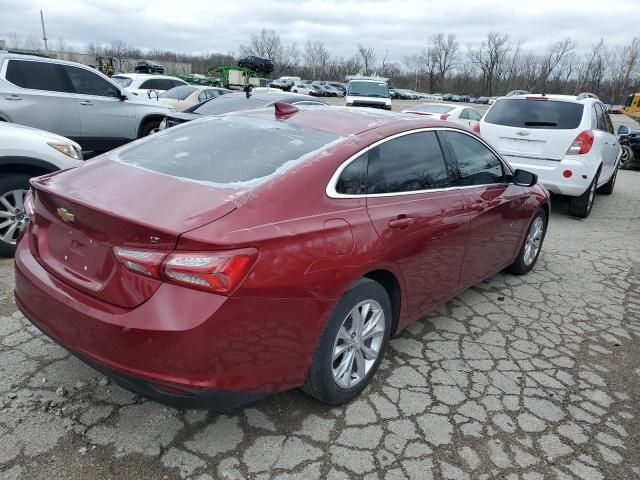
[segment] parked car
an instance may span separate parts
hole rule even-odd
[[[477,98],[476,99],[475,103],[480,104],[488,104],[489,100],[489,97],[481,96]]]
[[[622,114],[623,112],[623,107],[620,105],[610,105],[608,109],[608,113],[611,114]]]
[[[406,89],[397,89],[396,87],[395,91],[398,99],[407,100],[411,100],[417,98],[414,93],[410,90]]]
[[[276,103],[272,108],[205,118],[132,144],[69,171],[33,181],[33,192],[26,201],[31,219],[15,255],[15,302],[35,326],[86,362],[141,395],[168,403],[224,409],[297,386],[326,404],[337,405],[353,400],[367,385],[379,368],[390,338],[462,290],[506,268],[519,275],[531,270],[539,256],[547,226],[549,200],[533,174],[513,170],[481,138],[452,124],[368,110],[327,108],[322,116],[314,109]]]
[[[159,130],[162,130],[206,116],[211,115],[217,115],[225,113],[271,106],[276,103],[286,103],[294,105],[304,105],[327,106],[326,102],[317,98],[311,96],[292,93],[272,93],[267,93],[253,94],[248,97],[243,93],[234,93],[211,99],[189,108],[182,112],[169,113],[160,123]]]
[[[152,74],[122,74],[113,75],[111,78],[130,92],[135,95],[156,99],[160,94],[177,86],[186,86],[189,84],[183,80],[176,77]]]
[[[314,85],[310,83],[298,83],[291,88],[291,92],[296,93],[307,95],[316,96],[324,96],[322,92],[317,85]]]
[[[623,169],[640,167],[640,130],[633,130],[625,125],[620,125],[616,133],[617,137],[622,149],[619,164],[619,168]]]
[[[479,133],[479,122],[482,116],[478,111],[470,107],[460,106],[454,106],[449,104],[427,103],[413,106],[407,109],[403,110],[403,113],[409,113],[427,116],[460,124],[465,126]]]
[[[136,97],[98,71],[82,64],[41,57],[0,52],[0,120],[29,126],[56,133],[77,142],[87,151],[106,151],[135,139],[145,136],[155,129],[169,110],[168,106]]]
[[[467,95],[460,95],[458,101],[461,102],[467,103],[471,103],[470,100],[471,97]]]
[[[20,125],[0,121],[0,256],[13,256],[18,236],[26,226],[28,219],[24,207],[24,197],[29,189],[29,179],[59,170],[81,165],[83,158],[81,147],[77,143],[56,134]]]
[[[161,64],[154,61],[148,60],[137,60],[134,65],[134,71],[137,73],[154,73],[165,74],[165,67]]]
[[[158,101],[175,109],[180,111],[207,100],[225,94],[232,93],[234,91],[219,87],[180,85],[164,92],[158,96]]]
[[[333,97],[344,97],[345,93],[342,90],[335,87],[329,84],[324,84],[325,88],[328,89]]]
[[[445,101],[451,101],[451,100],[454,95],[450,93],[446,93],[442,95],[442,99]]]
[[[462,101],[460,96],[456,95],[452,95],[450,99],[450,101],[454,102],[458,102]]]
[[[330,97],[334,97],[337,96],[335,90],[323,84],[318,82],[315,82],[311,85],[315,88],[320,92],[320,96]]]
[[[614,189],[621,149],[610,118],[602,103],[591,94],[575,95],[516,95],[498,98],[480,122],[480,131],[483,137],[497,149],[514,168],[522,168],[537,174],[541,184],[553,193],[570,196],[570,214],[584,218],[590,214],[597,190],[605,194],[611,194]]]
[[[243,58],[238,61],[238,66],[249,69],[262,74],[267,75],[271,74],[273,71],[273,64],[272,60],[256,56],[248,56]]]
[[[357,79],[349,82],[346,98],[346,106],[351,107],[368,107],[392,110],[391,97],[387,83],[379,80],[371,79]]]
[[[341,96],[345,96],[347,91],[347,86],[341,83],[337,82],[327,82],[327,84],[333,87],[342,92],[343,95]]]

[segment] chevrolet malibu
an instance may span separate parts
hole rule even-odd
[[[132,143],[70,170],[33,179],[25,204],[31,220],[17,247],[15,297],[26,317],[51,338],[125,387],[164,403],[225,409],[297,386],[327,404],[341,404],[356,397],[370,381],[381,362],[390,337],[468,287],[504,269],[519,274],[527,273],[538,259],[550,212],[548,196],[531,173],[511,169],[487,143],[465,128],[428,118],[367,109],[320,108],[277,103],[269,108],[203,118]]]

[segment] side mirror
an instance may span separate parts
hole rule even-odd
[[[120,91],[118,98],[122,101],[124,101],[128,99],[128,98],[127,94],[123,91]]]
[[[521,169],[517,169],[514,173],[513,178],[513,183],[516,185],[530,187],[534,186],[538,180],[538,176],[535,174]]]
[[[617,135],[628,135],[630,132],[630,130],[628,126],[624,125],[620,125],[617,130]]]

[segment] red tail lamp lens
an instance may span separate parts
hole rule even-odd
[[[138,249],[122,247],[114,247],[113,250],[118,260],[128,269],[134,272],[147,276],[159,279],[160,269],[163,259],[167,256],[168,252],[164,251],[158,251]]]
[[[579,133],[572,144],[568,149],[567,154],[585,154],[589,153],[594,141],[594,136],[592,131],[588,130]]]

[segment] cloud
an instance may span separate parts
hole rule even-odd
[[[181,3],[170,0],[132,2],[128,0],[59,0],[44,7],[47,32],[52,45],[60,38],[79,49],[89,42],[107,43],[113,40],[122,40],[137,47],[166,49],[182,52],[237,52],[240,44],[247,42],[251,34],[263,28],[274,28],[285,42],[305,43],[308,38],[322,41],[334,55],[345,57],[354,55],[358,43],[374,47],[380,59],[388,51],[389,59],[397,61],[422,49],[434,32],[456,33],[463,49],[469,44],[478,44],[491,29],[509,34],[513,41],[522,41],[527,48],[543,49],[549,41],[569,37],[576,41],[579,49],[585,50],[603,37],[608,46],[630,43],[637,26],[636,16],[623,13],[635,11],[636,2],[629,0],[609,0],[605,7],[601,1],[586,0],[565,2],[554,0],[524,1],[488,0],[482,2],[463,0],[449,0],[442,2],[423,0],[297,0],[258,1],[236,0],[230,2],[193,0]],[[40,35],[39,10],[43,4],[34,0],[1,0],[0,38],[9,38],[13,32],[23,38],[30,34]]]

